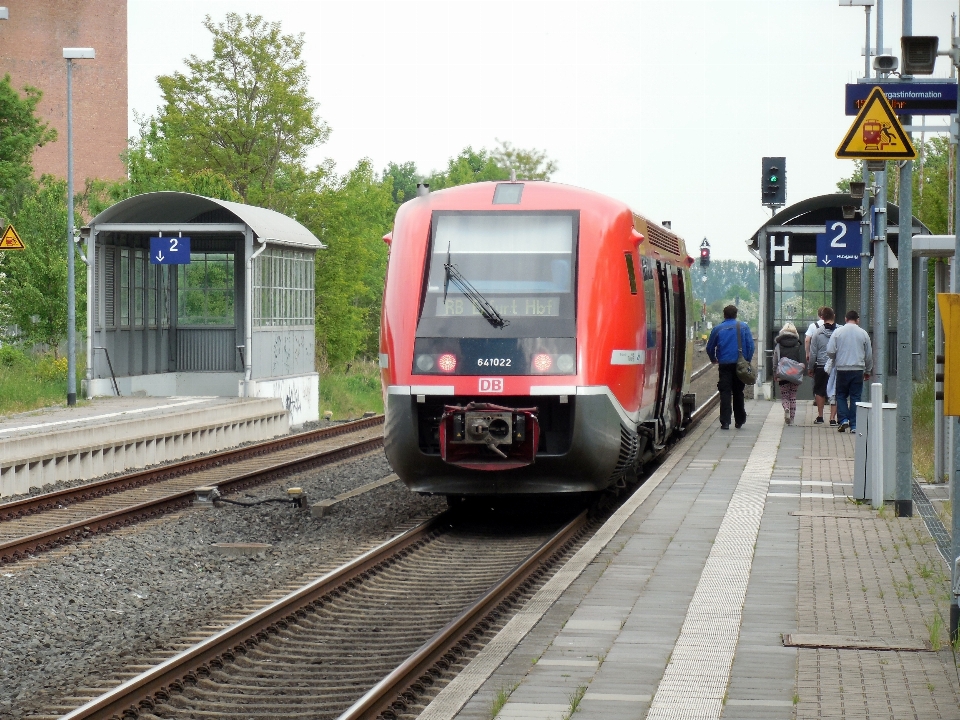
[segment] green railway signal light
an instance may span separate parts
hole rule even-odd
[[[762,157],[762,179],[761,188],[762,204],[769,207],[783,207],[786,203],[785,157]]]

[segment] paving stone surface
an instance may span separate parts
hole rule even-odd
[[[734,652],[721,702],[716,702],[717,688],[704,688],[701,704],[663,702],[651,713],[669,665],[682,661],[677,644],[704,576],[704,569],[739,483],[756,468],[758,435],[772,405],[763,401],[748,402],[749,423],[740,431],[720,431],[715,422],[690,445],[685,455],[485,684],[463,705],[456,717],[472,720],[489,719],[496,695],[508,696],[498,718],[633,719],[656,717],[785,720],[821,718],[960,719],[960,680],[947,639],[949,592],[947,568],[921,517],[894,518],[891,506],[880,512],[851,501],[855,437],[825,425],[814,425],[815,409],[805,402],[798,409],[797,425],[782,427],[763,503]],[[841,636],[930,647],[926,650],[864,650],[783,646],[784,634]]]

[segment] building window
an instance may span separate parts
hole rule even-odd
[[[183,326],[231,326],[235,324],[234,309],[235,288],[234,283],[234,257],[232,253],[212,252],[191,253],[190,264],[178,266],[178,325]]]
[[[121,326],[125,327],[130,325],[130,250],[127,248],[120,248],[120,322]]]
[[[314,325],[314,293],[315,281],[313,253],[289,249],[269,248],[260,254],[254,262],[253,277],[253,325],[260,327]]]
[[[811,322],[817,320],[817,309],[822,306],[833,306],[833,269],[817,267],[815,255],[794,256],[792,266],[774,266],[774,330],[777,334],[786,322],[792,322],[802,337]]]

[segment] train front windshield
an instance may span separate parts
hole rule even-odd
[[[457,372],[486,372],[484,362],[508,363],[500,374],[521,374],[535,355],[575,355],[577,249],[579,214],[575,212],[512,212],[437,212],[433,215],[427,274],[417,332],[417,352],[437,357],[454,338],[460,341],[457,354],[464,357]],[[415,373],[437,373],[437,366],[413,368]],[[560,365],[569,370],[567,357]]]

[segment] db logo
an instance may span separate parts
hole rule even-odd
[[[502,378],[479,378],[479,392],[484,393],[501,393],[504,391]]]

